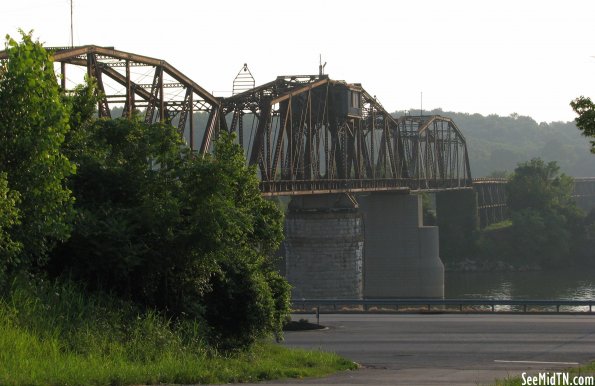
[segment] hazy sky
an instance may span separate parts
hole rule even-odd
[[[388,1],[270,0],[238,1],[74,0],[74,45],[96,44],[164,59],[219,97],[230,91],[233,79],[245,61],[259,84],[273,80],[277,75],[318,73],[319,53],[327,63],[326,72],[333,78],[361,84],[390,111],[419,107],[422,91],[424,109],[440,107],[446,110],[474,113],[507,115],[514,113],[532,116],[538,121],[565,121],[575,119],[568,102],[579,95],[595,96],[595,0],[524,1],[519,0],[477,1],[428,0]],[[34,30],[34,35],[50,46],[70,45],[70,0],[3,0],[0,15],[1,32],[17,37],[17,29]]]

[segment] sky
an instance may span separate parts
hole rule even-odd
[[[371,95],[375,95],[388,111],[439,108],[448,111],[509,116],[514,113],[533,117],[537,122],[568,121],[576,118],[568,103],[580,95],[595,97],[595,1],[589,0],[500,0],[496,1],[434,0],[397,1],[381,0],[302,0],[298,1],[266,0],[240,1],[142,0],[73,0],[74,45],[112,46],[119,50],[164,59],[216,96],[229,96],[236,75],[246,62],[259,85],[275,79],[277,75],[318,74],[319,54],[326,63],[325,71],[331,78],[361,84]],[[34,31],[32,35],[49,46],[70,46],[70,0],[2,0],[0,11],[0,32],[17,38],[19,29]]]

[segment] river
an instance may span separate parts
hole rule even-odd
[[[540,271],[522,272],[446,272],[445,279],[445,298],[449,299],[460,298],[504,299],[546,299],[595,300],[595,268],[580,270]]]

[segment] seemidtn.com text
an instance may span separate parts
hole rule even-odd
[[[595,386],[595,379],[593,375],[588,376],[574,375],[571,376],[568,372],[548,372],[538,373],[538,375],[530,375],[524,371],[521,375],[522,379],[522,385],[545,386]]]

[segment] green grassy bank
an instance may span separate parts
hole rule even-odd
[[[73,284],[36,281],[34,285],[18,278],[5,286],[0,303],[0,385],[91,385],[161,383],[221,383],[254,381],[292,377],[320,376],[341,370],[355,368],[354,364],[334,354],[289,349],[264,341],[245,351],[233,353],[221,353],[204,343],[205,332],[199,324],[190,321],[174,322],[155,312],[142,312],[131,304],[105,295],[87,295]]]

